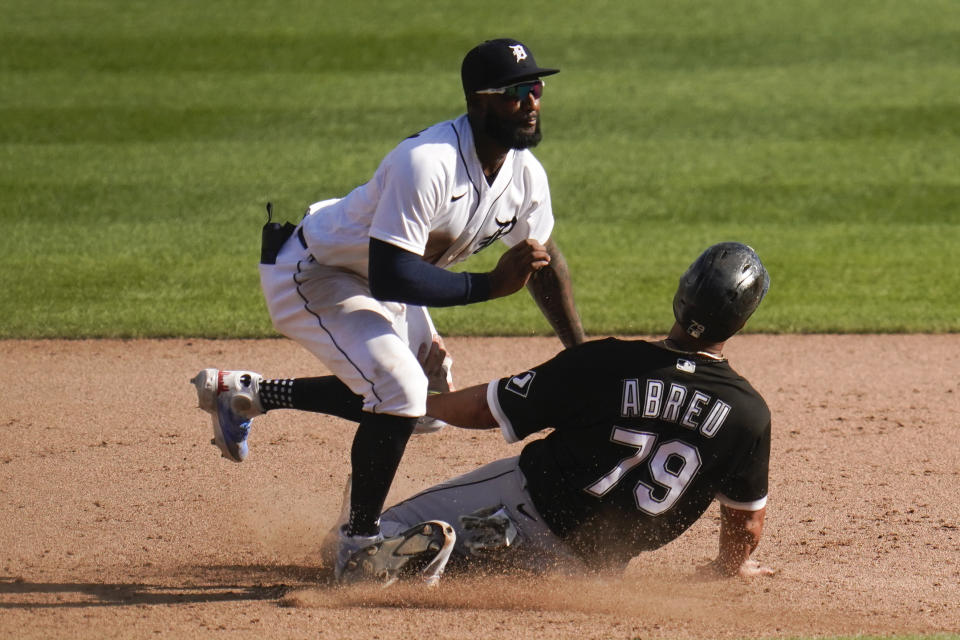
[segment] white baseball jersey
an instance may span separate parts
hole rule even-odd
[[[473,136],[467,115],[439,123],[403,141],[384,158],[371,180],[340,199],[326,200],[311,205],[302,226],[310,252],[319,263],[348,269],[367,277],[369,238],[373,237],[422,256],[429,263],[443,268],[460,262],[499,239],[511,246],[529,237],[543,243],[549,239],[554,224],[548,182],[544,168],[529,150],[510,150],[492,185],[488,184],[475,150]]]

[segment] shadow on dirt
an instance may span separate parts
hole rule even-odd
[[[279,601],[294,589],[323,586],[330,581],[313,569],[289,565],[232,565],[195,567],[187,574],[152,583],[148,582],[113,583],[75,582],[34,582],[21,577],[0,576],[0,609],[81,608],[85,607],[188,604],[235,601]]]

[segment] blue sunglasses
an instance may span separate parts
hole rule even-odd
[[[538,79],[539,80],[525,82],[505,87],[479,90],[474,93],[489,95],[502,95],[507,98],[514,100],[522,101],[532,94],[535,99],[540,99],[542,95],[545,84],[544,80]]]

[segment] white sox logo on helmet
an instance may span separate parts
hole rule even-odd
[[[700,338],[706,329],[706,327],[699,323],[694,320],[691,320],[690,324],[686,330],[688,334],[695,338]]]

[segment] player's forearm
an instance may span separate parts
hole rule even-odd
[[[490,429],[498,426],[496,421],[489,409],[486,398],[487,384],[482,384],[453,392],[429,395],[427,399],[427,415],[441,420],[449,424],[463,428],[482,429]]]
[[[371,294],[379,300],[392,301],[423,306],[440,307],[467,304],[486,300],[491,297],[490,275],[482,273],[451,272],[425,262],[420,256],[385,242],[371,238],[369,245],[368,277]]]
[[[721,505],[721,524],[719,540],[719,553],[714,565],[719,573],[729,576],[738,575],[743,567],[759,544],[762,534],[765,515],[765,508],[757,511],[742,511]]]
[[[545,246],[550,256],[550,264],[532,275],[528,283],[528,289],[541,311],[567,349],[585,341],[585,335],[579,313],[576,309],[569,269],[565,259],[554,241],[550,239]]]

